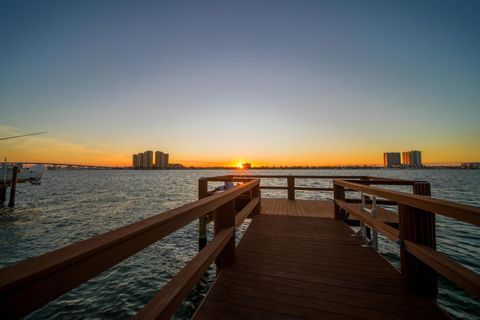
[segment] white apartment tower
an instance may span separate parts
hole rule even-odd
[[[143,168],[145,169],[149,169],[153,168],[153,151],[148,150],[150,151],[145,151],[143,154]]]
[[[413,151],[407,151],[402,153],[402,155],[403,165],[407,166],[418,167],[422,167],[421,151],[415,150],[411,150]]]
[[[387,152],[385,153],[384,154],[384,166],[388,168],[389,167],[393,167],[398,166],[401,164],[400,157],[400,153],[398,152]]]
[[[163,167],[163,165],[164,153],[160,151],[156,151],[155,154],[155,162],[154,167],[158,169],[162,169]]]

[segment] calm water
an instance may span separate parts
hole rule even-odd
[[[17,191],[16,209],[11,210],[0,206],[0,266],[6,266],[25,259],[145,218],[196,200],[197,194],[197,178],[202,177],[227,174],[234,171],[204,170],[200,171],[47,171],[41,187],[22,183]],[[130,318],[170,279],[197,253],[197,223],[192,223],[163,240],[151,246],[42,308],[28,317],[38,319]],[[248,173],[314,175],[369,175],[424,180],[432,182],[432,196],[473,205],[480,206],[480,170],[295,170],[269,171],[252,170]],[[480,273],[480,234],[477,227],[440,217],[437,221],[437,235],[438,249],[475,271]],[[438,302],[455,318],[462,319],[480,319],[480,303],[445,280],[441,278]],[[215,275],[214,268],[210,268],[207,275],[178,310],[174,318],[187,318],[192,314],[213,281]],[[381,238],[380,252],[398,268],[398,246]],[[331,199],[331,193],[297,192],[297,198],[316,199]],[[304,180],[296,183],[305,186],[327,186],[327,181]],[[265,192],[263,196],[286,196],[281,191]],[[271,179],[263,184],[284,184],[284,180]],[[240,234],[248,225],[248,221],[242,226]]]

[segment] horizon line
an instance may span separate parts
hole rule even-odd
[[[252,165],[252,170],[257,169],[269,169],[308,168],[327,168],[350,167],[362,167],[383,168],[387,168],[382,164],[378,163],[376,164],[347,164],[325,165],[256,165]],[[31,164],[41,164],[55,166],[101,167],[106,168],[132,168],[132,165],[117,165],[93,164],[71,163],[66,163],[51,161],[7,161],[7,163],[14,163],[30,165]],[[239,169],[239,167],[231,164],[227,165],[212,165],[200,166],[184,165],[180,163],[170,163],[178,168],[206,169],[211,168]],[[432,167],[439,166],[461,166],[462,163],[471,163],[477,161],[459,161],[457,162],[433,162],[423,163],[422,166],[428,166]],[[404,166],[408,168],[408,166],[400,165],[399,167]]]

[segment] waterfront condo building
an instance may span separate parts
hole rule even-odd
[[[402,164],[405,165],[410,165],[411,159],[411,155],[409,151],[404,151],[406,152],[402,152]]]
[[[160,151],[156,151],[155,154],[155,162],[154,167],[158,169],[162,169],[163,168],[164,156],[165,155],[164,153]]]
[[[158,169],[164,169],[168,168],[169,164],[169,155],[170,154],[159,151],[156,151],[155,154],[155,165],[154,167]]]
[[[163,169],[168,168],[169,164],[169,154],[159,151],[154,152],[149,150],[142,153],[134,154],[132,156],[132,168],[137,169]]]
[[[132,157],[132,168],[136,168],[134,169],[138,168],[138,156],[137,154],[133,154]]]
[[[388,152],[384,153],[384,166],[387,167],[393,167],[398,166],[401,164],[400,157],[400,153],[398,152]]]
[[[168,153],[164,153],[163,162],[163,168],[168,168],[169,166],[169,155]]]
[[[153,168],[153,151],[145,151],[143,154],[143,168],[145,169],[149,169]]]
[[[422,166],[421,151],[413,150],[411,151],[407,151],[402,153],[403,163],[403,165],[407,166],[420,167]]]
[[[144,158],[144,154],[142,153],[138,153],[137,156],[137,164],[136,168],[142,168],[143,166]]]

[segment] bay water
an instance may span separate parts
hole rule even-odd
[[[480,170],[436,169],[402,170],[367,169],[363,170],[252,170],[248,171],[218,170],[175,170],[153,171],[121,170],[52,170],[46,172],[40,186],[20,184],[18,188],[16,206],[12,209],[0,205],[0,268],[20,261],[161,213],[196,200],[197,196],[197,182],[199,178],[226,174],[315,175],[365,175],[429,181],[432,186],[432,196],[475,206],[480,206]],[[197,253],[197,222],[193,222],[162,240],[152,245],[31,314],[26,318],[37,319],[81,319],[130,318]],[[478,227],[437,215],[437,250],[446,254],[476,272],[480,272],[480,233]],[[454,319],[480,319],[480,302],[440,276],[438,302]],[[173,318],[179,319],[190,318],[214,281],[215,268],[211,267],[205,276],[179,308]],[[380,236],[379,252],[396,267],[399,268],[398,245]],[[306,192],[296,191],[296,197],[300,199],[332,199],[332,192]],[[321,180],[297,179],[296,185],[315,187],[331,187],[331,181]],[[262,197],[286,197],[286,190],[262,190]],[[285,185],[285,178],[261,180],[264,185]],[[237,231],[237,242],[248,225],[248,219]],[[402,191],[411,191],[411,187],[389,187]]]

